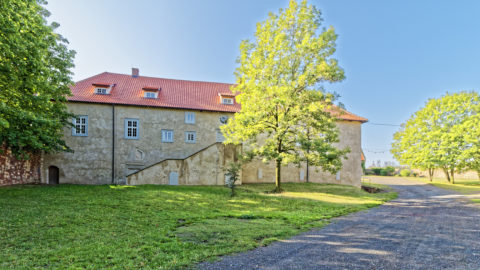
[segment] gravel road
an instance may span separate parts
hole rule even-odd
[[[301,234],[290,239],[277,242],[269,246],[231,256],[225,256],[219,262],[198,264],[199,269],[389,269],[480,269],[480,209],[458,194],[418,182],[396,178],[375,178],[372,182],[390,185],[399,192],[398,198],[376,208],[335,219],[331,224],[321,229]]]

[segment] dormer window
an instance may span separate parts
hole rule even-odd
[[[153,99],[158,98],[158,94],[161,89],[160,87],[148,86],[146,86],[142,88],[144,91],[144,95],[142,95],[146,98],[151,98]]]
[[[231,94],[219,93],[220,101],[221,104],[229,105],[233,105],[234,103],[234,98],[235,96]]]
[[[93,83],[94,88],[94,92],[95,94],[106,95],[110,94],[110,92],[114,84],[104,83]]]
[[[144,95],[145,98],[150,98],[154,99],[157,98],[157,93],[155,92],[145,92]]]
[[[95,90],[96,94],[107,94],[107,88],[97,87]]]
[[[231,105],[233,105],[234,101],[233,102],[233,98],[226,97],[222,97],[222,104]]]

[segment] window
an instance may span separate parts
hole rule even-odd
[[[139,137],[139,120],[137,119],[125,119],[125,138],[128,139],[138,139]]]
[[[98,94],[106,94],[108,93],[107,88],[102,88],[98,87],[95,89],[95,93]]]
[[[222,104],[232,105],[234,103],[233,98],[229,98],[223,97],[222,100]]]
[[[145,92],[144,97],[147,98],[157,98],[157,93],[153,92]]]
[[[173,130],[162,130],[162,142],[173,142],[174,140],[174,134]]]
[[[190,124],[195,124],[195,112],[185,112],[185,123]]]
[[[188,131],[186,132],[185,133],[185,141],[188,143],[196,143],[196,132],[192,131]]]
[[[88,136],[88,116],[77,116],[77,117],[73,119],[73,124],[74,126],[72,130],[72,135],[75,136]]]

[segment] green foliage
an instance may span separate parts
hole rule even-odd
[[[0,269],[183,269],[196,263],[218,256],[250,249],[292,236],[308,229],[326,224],[330,218],[373,207],[395,197],[394,193],[369,194],[355,187],[307,183],[295,184],[287,183],[283,186],[288,192],[281,195],[269,195],[264,192],[272,188],[266,184],[238,186],[236,197],[230,198],[230,192],[222,187],[194,186],[85,186],[76,185],[0,187]]]
[[[228,181],[226,182],[227,188],[228,186],[231,190],[231,197],[235,196],[235,190],[236,184],[235,186],[236,181],[238,181],[240,177],[240,172],[242,168],[242,163],[240,162],[230,162],[227,167],[226,170],[228,177]]]
[[[402,169],[400,172],[400,176],[405,177],[406,177],[410,176],[412,172],[408,169]]]
[[[479,163],[480,151],[480,119],[480,98],[477,92],[462,92],[454,94],[449,94],[437,99],[430,99],[423,108],[413,114],[410,118],[394,136],[391,152],[400,163],[416,168],[427,169],[432,173],[434,168],[440,168],[444,170],[448,180],[454,182],[454,170],[471,169],[480,169]]]
[[[341,160],[349,149],[339,150],[333,146],[339,139],[333,114],[339,114],[343,111],[332,105],[336,95],[326,93],[321,85],[324,82],[336,82],[344,79],[344,73],[332,56],[335,51],[336,34],[332,28],[320,30],[321,17],[319,10],[303,1],[299,4],[292,0],[286,10],[280,10],[279,15],[271,13],[266,21],[258,23],[254,41],[245,40],[241,44],[240,49],[239,66],[236,71],[237,84],[233,91],[239,93],[237,100],[242,106],[241,111],[222,128],[227,143],[244,143],[249,146],[251,155],[261,157],[265,162],[274,161],[277,167],[277,190],[280,190],[281,174],[280,167],[284,164],[306,162],[335,174],[342,166]]]
[[[0,5],[0,145],[5,145],[18,155],[27,157],[26,153],[41,151],[49,152],[69,149],[62,139],[63,127],[70,124],[71,115],[66,112],[65,99],[70,93],[69,87],[72,83],[70,70],[73,66],[74,51],[68,50],[66,46],[67,40],[53,31],[58,27],[58,23],[47,24],[48,11],[42,7],[43,1],[27,0],[1,0]]]

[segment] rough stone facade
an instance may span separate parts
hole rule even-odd
[[[232,117],[232,113],[215,112],[128,106],[70,102],[67,107],[74,114],[88,116],[88,136],[72,136],[72,129],[67,129],[64,134],[66,142],[75,151],[71,153],[62,153],[45,156],[42,169],[44,183],[48,183],[48,167],[53,166],[59,167],[60,183],[89,184],[109,184],[114,183],[121,184],[126,183],[126,176],[139,170],[150,166],[166,159],[183,159],[217,142],[221,116]],[[125,139],[125,119],[139,119],[139,139]],[[174,142],[162,142],[162,129],[174,131]],[[185,138],[187,130],[196,132],[196,143],[187,143]],[[195,112],[195,124],[190,124],[185,123],[185,112]],[[113,137],[113,117],[115,113],[115,132]],[[115,144],[115,153],[111,152]],[[111,174],[114,167],[114,175]]]
[[[333,183],[338,184],[351,185],[359,187],[362,174],[361,163],[361,122],[342,121],[337,123],[339,130],[339,135],[340,143],[335,146],[342,149],[348,147],[351,151],[347,155],[347,159],[343,161],[343,166],[340,172],[335,175],[325,172],[316,167],[309,166],[308,178],[310,182],[323,183]],[[266,164],[259,160],[256,160],[244,166],[242,180],[243,183],[263,183],[261,182],[271,183],[275,182],[275,165],[273,162]],[[300,167],[290,164],[287,166],[282,167],[282,182],[307,182],[307,176],[306,165],[302,164]]]
[[[170,184],[170,172],[176,172],[178,184],[189,185],[223,185],[225,178],[224,166],[234,158],[237,148],[233,149],[215,143],[222,140],[219,130],[221,117],[233,117],[232,113],[159,108],[134,106],[114,105],[71,102],[68,106],[70,111],[75,114],[88,116],[88,136],[73,136],[71,129],[65,130],[65,141],[75,151],[71,153],[61,153],[45,156],[42,168],[42,183],[48,183],[49,166],[59,167],[59,182],[79,184]],[[360,186],[361,172],[361,121],[339,121],[338,125],[340,132],[340,142],[337,146],[341,148],[349,147],[351,151],[348,155],[348,159],[344,161],[342,170],[336,176],[313,167],[309,167],[309,182],[333,183]],[[265,164],[257,160],[245,165],[242,171],[241,183],[274,182],[275,176],[274,164]],[[301,167],[290,165],[284,167],[281,174],[285,182],[305,182],[307,178],[306,167],[303,163]],[[139,139],[125,139],[125,119],[139,119]],[[173,142],[162,142],[162,129],[174,131]],[[196,131],[196,143],[186,143],[185,133],[189,131]],[[187,124],[184,117],[186,112],[195,112],[195,124]]]
[[[241,146],[225,145],[221,143],[216,143],[184,159],[166,159],[152,166],[146,168],[136,173],[127,176],[127,185],[152,184],[168,184],[191,185],[223,185],[225,182],[225,169],[229,162],[235,162],[239,152],[241,151]],[[240,181],[235,184],[241,184]]]
[[[19,184],[23,184],[40,183],[41,178],[40,174],[41,156],[39,155],[33,155],[27,160],[20,160],[15,157],[10,151],[2,147],[0,153],[0,186],[12,185]]]

